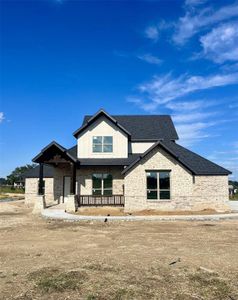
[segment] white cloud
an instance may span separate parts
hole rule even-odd
[[[189,7],[198,6],[205,3],[207,0],[186,0],[185,3],[185,5]]]
[[[159,35],[159,31],[157,27],[158,26],[150,26],[146,28],[144,32],[146,38],[147,38],[155,42],[158,40]]]
[[[205,138],[211,137],[211,135],[205,132],[206,129],[214,125],[214,123],[204,122],[196,122],[194,123],[180,124],[176,124],[176,129],[178,133],[179,137],[179,141],[182,145],[186,146],[190,146],[199,141]]]
[[[177,44],[182,45],[190,38],[201,30],[209,26],[238,16],[238,2],[233,4],[222,7],[216,11],[210,8],[203,9],[198,12],[193,10],[193,11],[188,10],[183,17],[180,18],[176,27],[176,31],[173,36],[173,41]]]
[[[173,116],[173,120],[178,123],[181,123],[194,122],[202,120],[215,115],[217,113],[213,112],[192,112],[188,113],[184,113],[176,114]]]
[[[224,86],[238,83],[238,73],[233,73],[225,75],[223,74],[218,74],[207,76],[198,76],[182,75],[174,79],[170,74],[163,76],[157,76],[152,79],[149,83],[141,84],[139,87],[140,92],[146,95],[149,100],[155,105],[164,104],[169,102],[174,99],[187,95],[196,91],[209,89],[211,88]]]
[[[166,108],[170,109],[177,112],[182,111],[182,112],[187,111],[191,111],[201,109],[214,105],[216,103],[212,100],[207,101],[205,100],[195,100],[191,101],[186,100],[188,101],[176,102],[170,102],[166,104]]]
[[[4,113],[2,112],[0,112],[0,123],[2,123],[5,118]]]
[[[162,60],[157,57],[150,54],[146,54],[142,55],[136,56],[141,60],[151,64],[155,64],[157,65],[161,64]]]
[[[238,22],[224,24],[215,28],[210,32],[199,39],[203,48],[204,55],[208,58],[212,60],[217,63],[222,63],[226,61],[238,61]]]

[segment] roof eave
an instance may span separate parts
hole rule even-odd
[[[82,126],[73,133],[73,135],[75,138],[90,125],[99,117],[101,116],[99,115],[104,115],[106,117],[112,122],[119,128],[129,136],[131,136],[130,132],[123,127],[123,126],[119,124],[117,120],[116,120],[106,112],[102,109],[95,114]]]
[[[62,152],[71,160],[73,161],[71,162],[75,162],[78,160],[76,159],[66,151],[68,150],[56,142],[54,141],[52,141],[52,142],[42,149],[41,152],[32,159],[32,162],[37,163],[39,163],[38,159],[42,156],[44,152],[50,148],[50,147],[55,146]]]
[[[149,154],[152,150],[159,146],[162,148],[172,156],[179,162],[187,169],[193,174],[191,175],[195,175],[195,173],[193,169],[187,164],[180,160],[179,156],[177,155],[165,145],[163,143],[160,139],[158,142],[157,142],[153,145],[146,151],[135,161],[122,171],[122,174],[124,174],[126,173],[134,166],[143,158]]]

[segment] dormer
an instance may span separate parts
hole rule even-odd
[[[103,110],[100,110],[93,116],[86,120],[83,124],[74,134],[77,140],[77,156],[80,160],[80,158],[128,158],[128,141],[130,138],[130,134],[124,127],[119,124],[117,120],[112,117]]]

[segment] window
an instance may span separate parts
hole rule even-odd
[[[157,173],[155,172],[147,172],[147,199],[156,199],[158,198],[157,187]]]
[[[43,180],[43,185],[42,189],[43,191],[43,195],[45,195],[45,180]],[[40,182],[38,179],[38,196],[40,193]]]
[[[93,174],[92,177],[92,195],[112,195],[112,179],[113,179],[111,174]]]
[[[154,200],[158,199],[163,200],[170,199],[170,172],[168,171],[153,171],[151,172],[146,172],[147,180],[147,199],[154,199]]]
[[[163,172],[159,172],[159,181],[160,195],[160,199],[170,199],[170,172],[162,171]]]
[[[111,136],[93,136],[93,152],[96,153],[109,153],[113,152],[113,137]]]

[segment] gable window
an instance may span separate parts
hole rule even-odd
[[[113,179],[111,174],[93,174],[92,177],[92,195],[112,195],[112,181]]]
[[[113,152],[113,137],[111,136],[93,136],[93,152],[96,153],[109,153]]]
[[[147,182],[147,198],[148,200],[152,199],[157,200],[157,199],[161,200],[165,200],[170,199],[170,172],[168,171],[153,171],[149,172],[150,171],[146,172]]]

